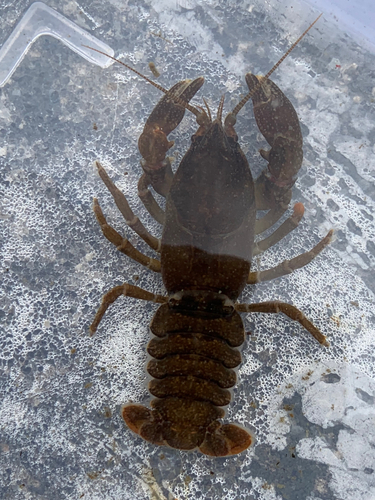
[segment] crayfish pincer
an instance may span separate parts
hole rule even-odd
[[[236,383],[236,368],[241,362],[240,347],[246,338],[240,312],[283,313],[293,320],[297,321],[323,345],[328,345],[325,336],[293,305],[276,301],[253,304],[241,304],[236,301],[246,285],[279,277],[307,264],[330,242],[332,231],[310,251],[263,272],[250,272],[252,256],[270,247],[298,226],[304,210],[302,203],[297,203],[292,216],[267,237],[255,244],[253,238],[275,224],[287,209],[291,198],[291,190],[302,162],[302,139],[299,122],[293,106],[279,88],[267,78],[280,62],[265,77],[245,76],[250,92],[222,122],[223,98],[214,119],[206,103],[206,110],[188,103],[204,83],[203,78],[178,82],[169,90],[150,82],[165,94],[148,118],[139,142],[143,172],[138,185],[139,195],[149,213],[163,226],[161,240],[151,235],[131,209],[124,195],[113,183],[100,163],[96,162],[99,174],[112,195],[126,222],[161,258],[152,258],[142,253],[108,224],[96,198],[94,202],[94,211],[104,235],[119,251],[155,272],[160,272],[167,292],[167,296],[157,295],[127,283],[115,287],[105,294],[91,327],[91,334],[95,332],[107,308],[121,295],[154,302],[160,305],[153,318],[150,327],[153,337],[146,348],[152,359],[146,368],[152,378],[148,389],[154,397],[149,408],[136,403],[122,406],[122,416],[130,429],[154,445],[165,445],[182,450],[198,449],[208,456],[227,456],[242,452],[255,442],[253,434],[241,426],[220,421],[225,415],[224,407],[231,402],[231,389]],[[254,183],[248,162],[240,147],[235,129],[236,114],[252,98],[257,123],[271,148],[260,153],[269,164]],[[174,174],[167,153],[173,144],[166,136],[180,124],[186,109],[195,115],[198,126],[188,150]],[[165,210],[157,203],[152,190],[166,198]],[[257,220],[257,211],[268,212]]]

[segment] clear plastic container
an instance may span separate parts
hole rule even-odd
[[[105,291],[126,281],[157,294],[166,294],[160,276],[123,255],[103,236],[91,207],[96,196],[109,223],[138,249],[151,257],[158,258],[128,227],[92,164],[99,159],[150,233],[160,238],[162,227],[150,217],[138,196],[138,182],[142,172],[137,142],[147,119],[163,94],[118,64],[104,69],[78,56],[52,37],[39,37],[9,82],[0,89],[0,499],[104,500],[373,500],[375,496],[375,176],[375,55],[364,42],[353,39],[350,27],[334,18],[326,1],[323,16],[271,77],[295,106],[304,136],[304,161],[293,191],[288,217],[295,202],[303,202],[306,211],[300,225],[283,240],[253,260],[253,268],[268,269],[311,248],[333,227],[335,240],[313,262],[287,276],[247,288],[239,300],[249,303],[278,300],[294,304],[328,336],[330,348],[322,348],[303,328],[281,315],[243,314],[247,338],[242,350],[243,359],[225,421],[240,423],[255,432],[256,446],[237,456],[216,459],[149,444],[127,429],[120,415],[121,405],[130,401],[147,405],[146,347],[151,337],[149,326],[158,305],[123,297],[109,308],[95,336],[89,337],[89,327]],[[49,4],[115,50],[124,61],[153,79],[148,63],[153,62],[161,75],[156,81],[167,88],[184,79],[205,76],[205,83],[192,102],[203,107],[203,95],[214,117],[224,94],[224,116],[241,100],[247,88],[244,76],[248,71],[265,74],[321,11],[301,0],[233,1],[216,0],[66,1],[47,0]],[[235,131],[255,177],[266,167],[258,149],[269,149],[256,126],[251,101],[239,113]],[[197,128],[196,118],[189,113],[168,139],[176,143],[170,151],[174,171],[189,147]],[[6,0],[0,8],[0,44],[16,24],[30,5],[26,0]],[[22,54],[22,48],[7,66],[3,81]],[[94,45],[85,38],[73,46]],[[24,35],[24,48],[34,35]],[[70,40],[65,27],[56,29]]]

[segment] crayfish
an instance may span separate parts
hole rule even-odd
[[[131,209],[124,195],[111,180],[101,164],[96,162],[99,175],[111,193],[128,226],[140,236],[161,258],[157,259],[144,255],[107,223],[98,201],[94,198],[94,212],[104,235],[119,251],[155,272],[160,272],[168,295],[157,295],[128,283],[115,287],[105,294],[91,327],[91,334],[95,332],[108,306],[122,295],[161,304],[151,322],[150,329],[154,336],[146,348],[152,359],[146,366],[152,378],[148,390],[156,398],[151,401],[151,409],[138,404],[127,404],[122,407],[122,416],[129,428],[146,440],[156,445],[165,445],[182,450],[198,449],[208,456],[226,456],[242,452],[254,442],[253,434],[239,425],[220,422],[231,399],[230,388],[236,384],[235,369],[241,362],[240,346],[245,341],[245,332],[240,313],[283,313],[298,322],[322,344],[327,345],[326,337],[293,305],[276,301],[242,305],[236,301],[246,285],[277,278],[308,264],[331,241],[332,231],[311,250],[266,271],[250,272],[252,256],[269,248],[298,226],[304,211],[302,203],[295,204],[293,214],[268,237],[255,244],[255,236],[274,226],[288,208],[292,189],[303,160],[301,129],[295,109],[285,95],[268,77],[313,25],[315,21],[266,76],[245,75],[249,92],[222,122],[224,98],[220,101],[216,118],[212,118],[208,104],[205,109],[188,103],[204,83],[203,77],[178,82],[171,89],[166,90],[123,63],[165,93],[147,120],[138,144],[143,172],[138,184],[139,195],[149,213],[163,226],[161,240],[151,235]],[[236,115],[251,98],[257,125],[271,147],[269,151],[259,151],[268,164],[254,183],[247,159],[241,149],[235,129]],[[185,110],[195,114],[198,126],[189,148],[174,174],[167,152],[174,144],[167,137],[182,120]],[[165,209],[158,204],[150,188],[167,199]],[[257,211],[268,212],[257,220]]]

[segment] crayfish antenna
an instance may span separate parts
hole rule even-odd
[[[159,90],[164,93],[167,94],[169,91],[157,83],[153,81],[138,71],[127,64],[108,54],[104,52],[89,46],[83,45],[85,47],[89,49],[99,53],[105,56],[122,65],[133,72]],[[175,103],[180,105],[192,113],[197,117],[202,113],[198,109],[176,96],[171,95],[171,97]]]
[[[267,80],[270,76],[279,66],[291,52],[299,43],[302,39],[315,24],[320,18],[322,15],[321,13],[315,20],[302,34],[292,45],[287,51],[263,78]],[[233,110],[231,114],[236,115],[261,86],[261,83],[259,83],[239,102]]]

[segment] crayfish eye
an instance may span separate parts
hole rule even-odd
[[[206,126],[210,124],[210,120],[206,112],[202,109],[201,113],[199,113],[196,117],[197,124],[200,126]]]
[[[235,131],[234,126],[236,122],[236,114],[232,113],[229,113],[226,117],[224,123],[224,131],[227,137],[232,139],[236,142],[238,141],[238,137]]]
[[[224,123],[225,128],[228,127],[233,127],[236,123],[236,115],[233,113],[229,113],[226,117]]]

